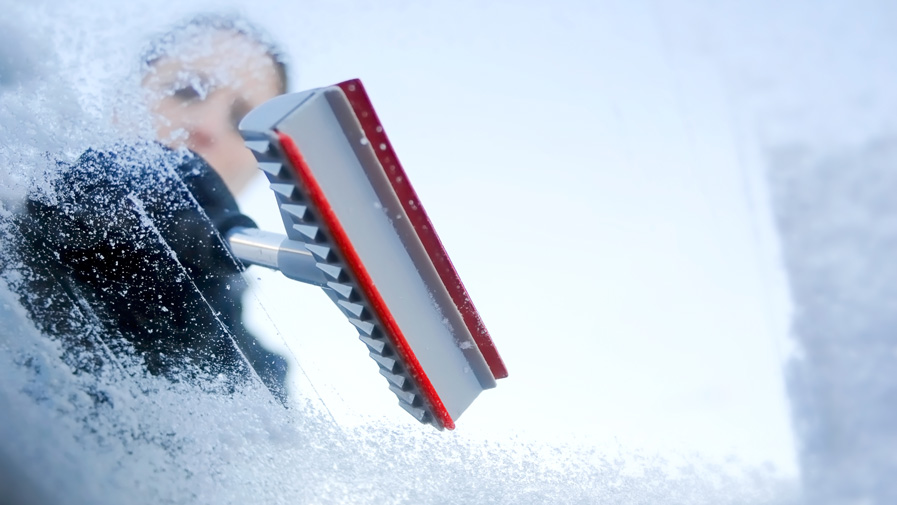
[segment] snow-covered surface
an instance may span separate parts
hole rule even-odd
[[[885,477],[897,471],[897,407],[893,401],[897,396],[897,350],[893,333],[897,316],[897,267],[894,260],[894,247],[897,242],[897,205],[893,196],[897,190],[897,138],[890,136],[869,139],[864,145],[848,148],[820,148],[802,143],[778,145],[770,156],[774,198],[786,264],[791,275],[791,289],[796,305],[793,329],[797,343],[793,359],[788,363],[787,376],[796,430],[802,442],[801,459],[809,503],[891,503],[897,500],[897,485]]]
[[[199,1],[160,8],[154,1],[0,3],[0,172],[1,226],[29,187],[44,187],[54,177],[54,159],[69,159],[117,134],[146,134],[136,94],[136,56],[145,37],[194,11],[235,6],[272,31],[292,56],[294,89],[304,89],[362,77],[394,145],[512,374],[478,399],[450,434],[419,426],[400,410],[349,325],[323,294],[261,270],[249,270],[256,289],[247,298],[251,325],[292,357],[294,408],[283,410],[256,385],[230,397],[213,396],[151,376],[126,363],[99,377],[78,373],[59,359],[59,346],[36,331],[3,281],[0,296],[0,501],[48,503],[794,503],[801,472],[808,503],[888,503],[893,501],[894,423],[894,247],[895,73],[894,9],[885,1],[791,2],[627,1],[491,4],[462,0],[437,6],[403,2],[206,3]],[[241,204],[268,230],[281,225],[262,184],[241,195]]]

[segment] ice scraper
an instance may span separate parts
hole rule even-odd
[[[282,216],[286,235],[239,227],[227,236],[233,253],[244,262],[277,269],[292,279],[320,286],[354,326],[402,407],[421,422],[453,430],[456,420],[483,390],[495,387],[496,381],[508,375],[504,364],[395,153],[359,79],[332,86],[279,96],[254,109],[239,125],[242,136],[268,178]]]

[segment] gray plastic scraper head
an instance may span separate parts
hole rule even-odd
[[[240,124],[241,133],[272,185],[289,239],[305,244],[326,280],[324,290],[354,326],[402,407],[420,421],[448,430],[482,390],[494,387],[497,379],[507,377],[507,370],[395,154],[359,80],[352,80],[333,86],[278,97],[253,110]]]

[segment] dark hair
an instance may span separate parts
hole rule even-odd
[[[174,48],[202,34],[215,31],[226,32],[232,32],[260,45],[271,58],[274,63],[275,70],[280,82],[280,93],[286,93],[289,87],[286,55],[269,35],[241,16],[234,15],[212,14],[199,14],[193,17],[151,40],[142,54],[142,69],[145,73],[159,60],[171,54]]]

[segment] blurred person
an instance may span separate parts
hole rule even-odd
[[[243,20],[213,16],[200,16],[169,32],[152,43],[144,55],[142,85],[145,89],[158,140],[173,148],[185,147],[203,157],[222,178],[233,194],[240,193],[258,170],[250,150],[245,148],[237,128],[238,123],[249,111],[273,97],[285,93],[287,89],[287,70],[283,55],[262,33]]]
[[[21,300],[40,330],[63,342],[64,359],[79,370],[96,371],[109,354],[134,353],[150,373],[230,392],[255,373],[279,400],[286,402],[284,358],[262,347],[241,323],[242,265],[230,255],[222,238],[235,226],[255,226],[251,219],[239,212],[232,192],[242,189],[258,168],[235,127],[251,108],[287,90],[284,56],[258,31],[242,19],[204,15],[194,18],[156,39],[144,55],[142,80],[158,141],[119,146],[111,150],[87,150],[74,165],[60,167],[63,175],[54,181],[51,194],[32,194],[18,222],[23,241],[19,251],[22,266],[18,286]]]

